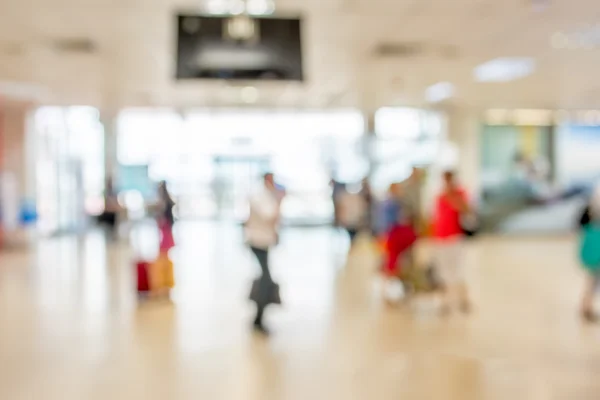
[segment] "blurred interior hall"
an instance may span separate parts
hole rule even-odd
[[[600,8],[592,0],[301,0],[8,0],[0,3],[0,364],[0,400],[152,399],[297,400],[305,399],[583,400],[600,398],[600,132]]]

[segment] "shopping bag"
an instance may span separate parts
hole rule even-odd
[[[583,229],[583,233],[581,237],[580,248],[580,258],[582,263],[586,269],[594,273],[600,272],[600,225],[588,224]]]
[[[141,293],[144,292],[148,292],[150,289],[150,283],[148,271],[149,271],[149,263],[145,261],[138,261],[134,264],[136,264],[137,287],[137,291]]]
[[[170,289],[175,286],[174,271],[173,264],[166,253],[161,252],[155,261],[150,266],[150,285],[152,290]]]

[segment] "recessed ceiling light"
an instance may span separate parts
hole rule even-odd
[[[425,96],[427,101],[433,103],[439,102],[451,98],[455,93],[455,88],[453,84],[449,82],[439,82],[427,88],[425,92]]]
[[[255,15],[265,15],[272,14],[275,10],[274,0],[247,0],[246,5],[246,9],[248,14]]]
[[[482,82],[507,82],[522,78],[531,74],[535,69],[535,61],[531,58],[521,58],[517,57],[513,58],[507,57],[505,58],[498,58],[487,62],[476,67],[474,71],[474,76],[477,81]]]
[[[217,15],[228,14],[228,7],[229,9],[227,2],[222,0],[208,0],[205,4],[205,8],[208,13],[211,14]]]
[[[239,15],[243,13],[245,10],[245,2],[242,0],[235,0],[231,3],[230,10],[231,14],[235,15]]]

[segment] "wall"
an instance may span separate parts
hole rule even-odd
[[[0,99],[0,204],[2,216],[2,227],[4,238],[13,242],[18,241],[17,236],[10,233],[20,230],[20,215],[22,200],[34,195],[35,181],[35,162],[32,158],[32,154],[30,150],[29,123],[29,116],[30,104],[26,102],[14,101],[7,99]]]

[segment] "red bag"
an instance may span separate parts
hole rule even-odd
[[[401,272],[400,258],[401,254],[413,245],[416,241],[417,237],[413,228],[406,225],[396,225],[388,232],[386,247],[386,258],[385,273],[389,276],[396,276]]]
[[[137,292],[146,292],[150,291],[149,275],[148,273],[149,267],[149,263],[145,261],[138,261],[136,264],[137,286]]]

